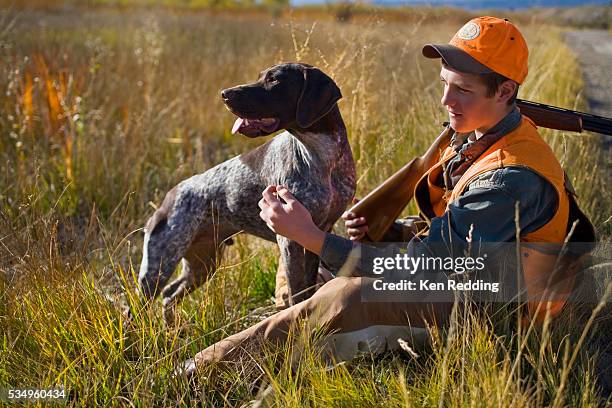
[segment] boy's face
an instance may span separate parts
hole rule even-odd
[[[442,66],[440,74],[441,80],[444,84],[444,91],[441,102],[448,111],[450,123],[451,127],[456,131],[462,133],[470,132],[475,130],[483,133],[497,123],[498,119],[498,112],[501,106],[497,102],[495,97],[487,97],[487,88],[478,75],[458,72],[447,66]]]

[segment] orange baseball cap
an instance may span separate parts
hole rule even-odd
[[[526,42],[517,28],[506,19],[501,19],[494,17],[485,16],[473,19],[464,25],[453,37],[448,44],[426,44],[421,51],[426,58],[441,58],[451,67],[461,72],[480,74],[495,72],[522,84],[528,72],[528,50]]]

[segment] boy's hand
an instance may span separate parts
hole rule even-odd
[[[365,217],[359,217],[353,213],[346,212],[342,214],[342,218],[345,222],[345,227],[350,240],[356,241],[362,239],[365,235],[368,230],[367,223]]]
[[[309,212],[289,191],[286,187],[282,186],[269,185],[262,193],[262,198],[258,204],[261,210],[259,215],[271,230],[276,233],[297,242],[310,251],[319,254],[326,234],[315,225]]]

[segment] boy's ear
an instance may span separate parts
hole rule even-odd
[[[505,103],[512,98],[518,87],[518,84],[514,81],[508,80],[500,84],[498,89],[500,101]]]

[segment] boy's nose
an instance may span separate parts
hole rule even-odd
[[[444,106],[452,106],[454,105],[456,101],[452,92],[451,92],[449,87],[445,87],[441,100],[441,104]]]

